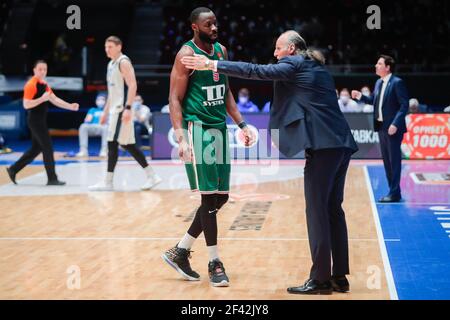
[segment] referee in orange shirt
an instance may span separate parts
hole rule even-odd
[[[16,174],[33,161],[42,151],[45,168],[48,178],[48,185],[65,185],[65,182],[59,181],[55,171],[54,153],[51,138],[48,129],[47,123],[48,101],[54,105],[61,108],[73,111],[78,111],[79,107],[78,103],[68,103],[56,96],[50,87],[44,80],[47,74],[47,63],[42,60],[38,60],[35,64],[33,69],[34,75],[26,84],[24,88],[23,106],[28,112],[27,122],[31,133],[32,146],[22,155],[20,159],[7,169],[8,174],[13,183],[16,184]]]

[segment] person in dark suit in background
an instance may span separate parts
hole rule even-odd
[[[392,57],[385,55],[381,55],[375,67],[376,73],[380,78],[376,83],[374,92],[372,96],[368,97],[355,90],[352,91],[352,97],[365,103],[374,105],[374,130],[379,133],[381,151],[385,170],[389,186],[389,194],[383,197],[378,201],[387,203],[401,201],[401,191],[400,187],[401,171],[401,143],[403,139],[403,135],[407,131],[405,119],[409,106],[409,99],[407,89],[403,80],[393,75],[392,73],[395,67],[395,62]]]
[[[278,146],[281,152],[290,158],[305,148],[306,160],[304,175],[307,226],[313,264],[311,270],[309,279],[301,286],[288,288],[288,293],[309,294],[331,294],[333,290],[343,292],[349,291],[349,284],[345,276],[349,273],[348,248],[348,239],[345,215],[342,206],[346,174],[352,153],[358,150],[348,124],[339,108],[333,79],[324,66],[324,59],[319,53],[309,50],[303,38],[296,31],[287,31],[277,39],[274,55],[278,60],[278,64],[262,65],[240,62],[222,61],[212,61],[204,56],[183,57],[182,61],[189,69],[210,70],[231,76],[257,80],[274,80],[274,96],[270,111],[270,128],[278,130],[279,137]],[[334,260],[331,268],[331,256]]]

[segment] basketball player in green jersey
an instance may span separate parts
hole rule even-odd
[[[199,274],[191,269],[189,261],[191,247],[198,236],[203,232],[205,237],[209,256],[208,271],[211,284],[217,287],[229,286],[229,281],[224,267],[219,257],[217,247],[217,212],[228,200],[230,172],[230,161],[226,118],[228,114],[243,132],[246,145],[253,144],[255,137],[244,121],[237,107],[231,91],[228,87],[227,77],[211,71],[193,71],[185,68],[180,61],[182,57],[190,55],[204,55],[212,59],[227,59],[227,50],[217,42],[218,31],[216,18],[213,12],[207,8],[201,7],[193,10],[190,17],[191,25],[194,32],[194,38],[186,43],[177,54],[171,74],[169,101],[170,114],[179,147],[179,156],[184,161],[191,189],[201,193],[201,204],[188,231],[176,246],[165,252],[162,257],[165,261],[182,275],[187,280],[196,281],[200,280]]]

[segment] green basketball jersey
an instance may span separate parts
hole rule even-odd
[[[194,71],[190,76],[188,87],[183,102],[183,118],[185,121],[200,122],[205,125],[213,127],[222,127],[226,126],[226,119],[227,115],[226,108],[226,95],[228,91],[228,82],[226,76],[209,70],[204,71]],[[196,54],[203,55],[212,60],[223,60],[224,56],[221,46],[217,41],[213,46],[213,51],[211,56],[196,46],[192,39],[183,45],[191,47]]]

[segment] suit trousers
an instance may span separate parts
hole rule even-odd
[[[307,227],[312,261],[312,265],[310,273],[310,278],[321,282],[329,280],[332,275],[343,276],[349,273],[348,236],[345,215],[342,205],[344,197],[344,190],[346,175],[352,153],[351,149],[344,148],[313,150],[309,149],[305,150],[306,161],[304,172],[304,186],[305,194]]]
[[[401,197],[400,181],[401,179],[401,143],[403,139],[404,134],[398,132],[390,137],[387,130],[382,129],[378,132],[380,140],[380,145],[386,176],[388,182],[389,188],[389,196],[397,197]]]

